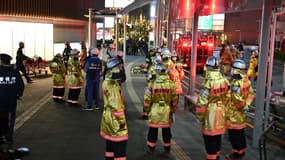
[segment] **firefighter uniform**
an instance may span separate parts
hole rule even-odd
[[[255,81],[257,79],[258,73],[258,53],[257,51],[253,51],[251,56],[250,58],[249,67],[247,72],[247,76],[251,79],[252,77]]]
[[[222,72],[224,75],[228,75],[230,71],[230,69],[233,59],[231,54],[230,49],[229,47],[226,47],[225,51],[220,54],[220,63],[222,68]]]
[[[214,56],[207,58],[206,65],[207,69],[204,82],[203,83],[198,96],[196,107],[196,116],[201,123],[202,127],[202,132],[207,153],[207,160],[214,160],[219,159],[220,152],[221,146],[221,136],[225,133],[226,129],[225,118],[225,108],[228,102],[229,86],[229,82],[226,77],[223,76],[219,70],[218,64],[218,60]]]
[[[12,57],[7,54],[0,54],[0,87],[0,141],[0,145],[3,135],[7,141],[13,143],[13,133],[16,115],[17,99],[23,95],[24,87],[24,83],[21,76],[17,70],[15,70],[14,66],[10,64]]]
[[[246,116],[244,112],[244,110],[247,106],[251,104],[254,98],[254,93],[250,81],[246,75],[246,66],[245,62],[239,59],[236,59],[233,64],[232,66],[231,73],[232,76],[231,81],[230,104],[227,109],[226,115],[227,119],[227,126],[229,133],[229,139],[232,145],[233,150],[232,154],[227,156],[226,158],[230,160],[234,160],[242,158],[245,153],[246,149],[246,140],[244,130],[246,126]]]
[[[125,111],[125,107],[123,102],[122,91],[120,83],[121,78],[120,70],[118,66],[120,64],[120,60],[113,58],[108,61],[106,66],[107,68],[105,79],[102,84],[102,90],[103,94],[104,106],[101,123],[100,135],[106,140],[106,149],[105,156],[106,160],[126,160],[126,148],[128,137],[128,130],[126,120]]]
[[[173,120],[172,116],[176,109],[178,103],[178,99],[175,90],[175,86],[174,82],[170,80],[168,75],[166,66],[162,62],[155,65],[156,71],[157,72],[156,77],[153,81],[149,83],[145,90],[144,97],[144,104],[145,110],[148,115],[149,129],[147,139],[148,153],[153,154],[155,149],[157,138],[158,132],[158,128],[162,128],[162,135],[164,143],[164,148],[166,153],[170,153],[171,141],[171,124]]]
[[[53,99],[57,102],[62,102],[64,101],[65,85],[65,78],[66,68],[64,63],[63,58],[59,52],[53,59],[50,65],[50,69],[53,74]]]
[[[99,50],[96,48],[94,48],[90,50],[90,52],[91,56],[89,58],[85,59],[84,66],[84,70],[86,73],[86,84],[87,98],[88,104],[86,108],[87,109],[92,109],[93,97],[95,98],[95,108],[98,109],[100,108],[100,92],[99,94],[100,88],[99,89],[100,83],[100,76],[102,69],[102,63],[100,59],[98,58]]]
[[[171,66],[170,67],[170,71],[169,76],[170,74],[170,79],[174,81],[176,89],[176,94],[178,95],[183,93],[182,84],[182,80],[183,80],[185,75],[183,69],[183,65],[179,62],[177,62],[177,56],[175,52],[172,56],[172,60],[173,62]]]
[[[71,105],[78,105],[78,101],[81,89],[83,82],[83,78],[79,62],[79,58],[78,57],[80,52],[76,49],[72,49],[70,53],[70,56],[68,62],[68,69],[67,67],[68,75],[68,87],[69,89],[68,98],[67,102]]]

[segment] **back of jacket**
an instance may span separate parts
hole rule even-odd
[[[147,113],[148,111],[149,121],[149,126],[156,128],[165,128],[170,127],[172,120],[171,114],[175,112],[178,102],[178,97],[175,90],[175,86],[174,82],[170,80],[168,75],[164,74],[157,74],[157,76],[155,80],[149,84],[145,91],[144,96],[144,106]]]
[[[24,83],[18,71],[14,69],[15,68],[11,65],[7,66],[0,66],[0,111],[12,111],[16,109],[17,101],[17,97],[18,97],[22,96],[24,89]]]
[[[202,125],[202,130],[203,134],[212,136],[216,135],[220,135],[225,133],[226,125],[225,109],[229,102],[229,81],[221,74],[219,70],[207,70],[206,76],[199,93],[197,102],[196,111],[196,115]]]

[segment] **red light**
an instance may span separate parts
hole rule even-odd
[[[185,41],[183,44],[183,47],[187,47],[188,45]]]
[[[209,47],[213,47],[215,45],[213,43],[209,43],[208,45]]]
[[[205,42],[201,42],[201,46],[206,46],[208,44]]]

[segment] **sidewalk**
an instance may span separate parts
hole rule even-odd
[[[64,103],[55,103],[51,98],[51,77],[44,79],[35,79],[34,83],[26,85],[26,89],[23,98],[18,107],[24,111],[28,111],[18,117],[15,135],[15,147],[20,146],[28,146],[31,150],[30,154],[23,159],[29,160],[87,160],[91,159],[98,160],[104,160],[105,142],[99,135],[101,116],[101,110],[92,112],[81,111],[81,108],[71,107]],[[131,75],[128,73],[127,80],[123,85],[123,91],[129,131],[129,139],[127,149],[127,156],[128,160],[201,160],[205,159],[205,150],[199,124],[193,114],[184,110],[182,96],[179,106],[175,115],[175,122],[172,128],[172,134],[173,138],[171,155],[168,156],[162,155],[163,149],[160,136],[158,141],[155,156],[149,156],[146,152],[146,137],[148,129],[146,121],[140,120],[139,118],[142,112],[143,91],[145,86],[145,77],[142,75]],[[284,159],[285,155],[283,150],[276,146],[268,149],[269,160],[279,160]],[[258,150],[252,148],[250,139],[248,139],[248,146],[247,153],[244,160],[258,160]],[[126,70],[129,71],[132,65],[139,64],[144,61],[144,57],[131,56],[126,58]],[[223,141],[222,155],[229,153],[232,150],[225,134]],[[84,89],[82,89],[80,96],[80,103],[85,105],[84,94]],[[224,160],[223,156],[219,160]],[[66,89],[66,96],[68,91]]]

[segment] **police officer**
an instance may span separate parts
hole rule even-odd
[[[254,98],[254,93],[250,81],[246,75],[246,65],[244,61],[240,59],[236,59],[232,64],[231,73],[231,94],[230,105],[228,105],[226,114],[227,120],[227,125],[229,136],[229,138],[234,152],[229,155],[225,155],[227,160],[237,160],[241,159],[244,155],[246,150],[246,142],[245,133],[246,121],[247,119],[244,110],[248,108],[246,107],[251,104]]]
[[[87,97],[88,105],[84,108],[82,109],[90,111],[94,109],[92,107],[93,97],[95,97],[95,109],[100,109],[100,96],[99,92],[100,88],[99,89],[100,83],[100,76],[102,69],[102,63],[98,56],[99,54],[99,50],[96,48],[94,48],[90,50],[91,57],[85,59],[84,64],[84,70],[86,73],[86,85]]]
[[[68,69],[67,67],[68,75],[68,85],[69,89],[68,98],[67,102],[71,105],[76,105],[81,107],[82,106],[78,104],[78,101],[82,85],[83,85],[83,78],[79,62],[79,53],[81,52],[76,49],[72,49],[70,53],[70,56],[68,62]]]
[[[32,81],[28,74],[27,75],[26,69],[23,62],[26,60],[30,60],[30,58],[26,56],[23,52],[24,44],[24,42],[19,42],[19,47],[17,51],[16,62],[16,66],[17,70],[22,72],[27,81],[27,83],[32,83]]]
[[[3,53],[1,54],[0,55],[0,89],[0,114],[2,118],[0,124],[1,128],[0,131],[2,132],[0,135],[0,139],[2,135],[8,142],[13,143],[13,133],[16,115],[17,99],[21,97],[23,95],[24,87],[24,83],[21,76],[18,71],[14,69],[14,66],[10,64],[12,57],[7,54]],[[7,134],[7,128],[9,125],[8,132]],[[8,126],[7,124],[8,121]]]
[[[226,77],[222,75],[219,69],[219,63],[217,59],[213,56],[212,56],[207,59],[206,64],[206,69],[207,67],[205,78],[199,93],[196,105],[196,117],[200,122],[202,126],[202,132],[206,150],[207,154],[207,160],[214,160],[219,159],[221,146],[221,136],[225,133],[226,129],[225,118],[225,107],[228,102],[229,86],[229,82]]]
[[[102,116],[100,134],[102,138],[106,140],[106,145],[105,160],[126,160],[126,148],[128,137],[128,130],[127,126],[125,113],[125,109],[120,82],[121,78],[120,77],[120,71],[117,66],[120,64],[120,60],[116,58],[111,58],[108,62],[106,66],[107,67],[107,71],[105,79],[102,84],[102,88],[104,103],[104,110]]]
[[[153,82],[149,83],[145,90],[144,97],[144,106],[146,111],[148,115],[149,129],[147,137],[147,144],[148,148],[147,152],[150,154],[154,154],[155,150],[158,133],[158,128],[162,128],[162,135],[164,143],[164,149],[166,154],[170,153],[171,141],[171,126],[173,119],[172,115],[175,113],[178,102],[178,99],[175,90],[175,86],[174,82],[170,80],[168,75],[168,71],[166,67],[163,63],[161,57],[159,62],[158,58],[156,61],[157,63],[155,67],[157,73],[155,78]]]
[[[64,98],[65,88],[65,78],[66,70],[62,55],[59,53],[58,52],[51,62],[50,67],[51,72],[53,73],[53,97],[54,101],[59,102],[64,102]]]

